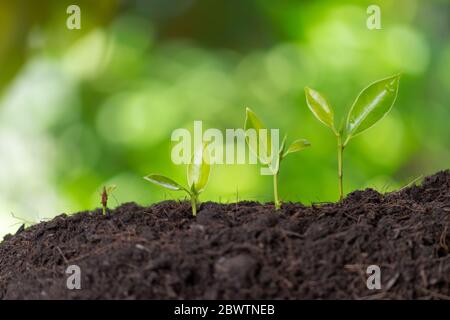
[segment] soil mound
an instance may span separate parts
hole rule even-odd
[[[277,299],[450,299],[450,171],[446,170],[426,178],[422,184],[384,195],[370,189],[350,193],[341,203],[307,206],[295,203],[285,203],[280,211],[274,211],[273,205],[246,201],[234,204],[203,203],[196,218],[192,217],[189,202],[166,201],[147,207],[127,202],[103,217],[100,210],[82,212],[70,216],[62,215],[7,236],[0,245],[0,299]],[[65,272],[69,265],[78,265],[81,271],[81,290],[69,290],[66,285],[69,275]],[[369,276],[366,272],[369,265],[378,265],[381,271],[381,290],[368,290],[366,283]]]

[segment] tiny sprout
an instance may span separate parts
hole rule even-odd
[[[102,212],[103,215],[106,215],[107,206],[109,197],[116,188],[116,185],[112,185],[107,187],[104,186],[101,194],[101,198]]]
[[[278,190],[278,178],[280,163],[288,154],[298,152],[310,146],[310,142],[305,139],[300,139],[293,141],[287,149],[286,144],[287,136],[285,135],[280,146],[279,150],[274,150],[274,146],[271,140],[271,135],[266,133],[266,139],[260,139],[264,137],[264,130],[266,129],[263,123],[251,109],[246,108],[246,118],[244,128],[246,132],[246,141],[251,151],[255,153],[260,163],[264,165],[267,165],[273,177],[274,199],[274,204],[277,211],[281,206]],[[251,141],[248,129],[252,129],[256,131],[255,140]]]
[[[19,223],[22,224],[23,228],[32,226],[39,223],[39,217],[34,217],[30,219],[28,219],[18,216],[11,212],[11,216],[15,219],[19,221],[18,223],[15,223],[15,225]]]
[[[399,85],[400,75],[396,75],[374,82],[361,91],[350,109],[344,127],[344,121],[339,129],[335,127],[333,110],[322,94],[312,89],[305,87],[306,102],[310,110],[318,120],[331,129],[337,138],[338,154],[338,170],[339,190],[340,200],[343,200],[343,152],[350,139],[360,134],[371,127],[384,117],[391,109],[396,99]]]
[[[211,168],[209,156],[209,152],[206,152],[208,148],[206,144],[205,144],[195,152],[187,168],[187,174],[188,188],[183,187],[183,186],[171,179],[162,175],[156,174],[151,174],[143,178],[144,179],[167,189],[175,191],[183,191],[187,193],[191,201],[192,213],[195,217],[200,204],[199,200],[199,196],[204,190],[209,180]]]

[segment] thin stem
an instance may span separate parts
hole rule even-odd
[[[278,173],[277,173],[273,175],[273,179],[274,193],[274,202],[275,208],[276,210],[280,209],[280,202],[278,192]]]
[[[191,196],[191,200],[192,212],[193,216],[195,217],[197,213],[198,200],[198,196],[196,194],[192,194]]]
[[[342,143],[342,138],[340,134],[337,135],[338,153],[338,172],[339,186],[339,190],[340,202],[343,198],[343,154],[344,146]]]
[[[108,194],[106,190],[106,187],[103,187],[103,190],[101,196],[102,212],[103,215],[107,214],[106,213],[107,206],[108,200]]]

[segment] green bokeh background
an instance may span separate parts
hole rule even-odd
[[[283,199],[307,203],[337,200],[336,147],[332,133],[314,119],[306,106],[302,87],[308,85],[324,93],[335,109],[338,119],[344,115],[361,89],[373,81],[399,72],[403,72],[397,101],[391,113],[372,129],[351,141],[344,157],[346,191],[370,187],[385,192],[402,186],[418,177],[449,167],[450,150],[450,2],[442,0],[328,1],[203,0],[67,1],[0,1],[0,235],[17,229],[19,220],[13,218],[10,213],[27,220],[38,221],[60,214],[99,207],[99,191],[103,185],[117,184],[113,206],[120,202],[135,201],[143,205],[184,195],[164,191],[143,180],[142,176],[152,172],[162,173],[185,182],[185,167],[173,165],[170,159],[172,131],[177,128],[192,128],[194,120],[202,120],[205,128],[238,128],[243,126],[246,105],[252,107],[271,127],[280,128],[292,138],[301,137],[311,140],[313,147],[284,160],[280,176],[280,193]],[[260,176],[258,166],[214,166],[210,183],[201,199],[227,202],[242,199],[268,201],[272,199],[272,177]],[[370,30],[366,27],[367,7],[372,4],[380,5],[382,30]],[[66,9],[72,3],[81,7],[81,30],[68,30]]]

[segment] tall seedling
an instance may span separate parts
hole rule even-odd
[[[156,174],[151,174],[143,178],[144,179],[167,189],[174,191],[183,191],[187,193],[190,198],[192,207],[192,212],[193,216],[196,216],[198,208],[200,204],[199,200],[199,196],[204,190],[209,180],[211,168],[210,164],[209,149],[206,143],[202,147],[195,151],[191,160],[187,168],[187,174],[188,188],[183,187],[183,186],[171,179],[162,175]]]
[[[396,99],[399,85],[400,75],[396,75],[388,78],[377,81],[371,84],[360,92],[348,113],[345,125],[338,129],[335,126],[333,109],[322,94],[308,87],[305,88],[306,101],[309,108],[318,120],[331,129],[337,138],[338,156],[338,170],[339,190],[340,200],[343,200],[343,152],[349,141],[354,137],[360,134],[371,127],[385,116],[391,109]]]
[[[305,139],[300,139],[296,140],[286,149],[286,144],[287,136],[284,136],[279,150],[274,150],[271,137],[263,123],[251,109],[247,108],[244,129],[246,132],[246,141],[251,151],[255,154],[262,165],[267,165],[273,177],[274,199],[274,205],[277,210],[280,208],[281,204],[278,191],[278,177],[280,164],[288,154],[300,151],[310,146],[310,143]],[[252,140],[248,130],[254,130],[254,139]],[[265,136],[266,139],[260,139]]]

